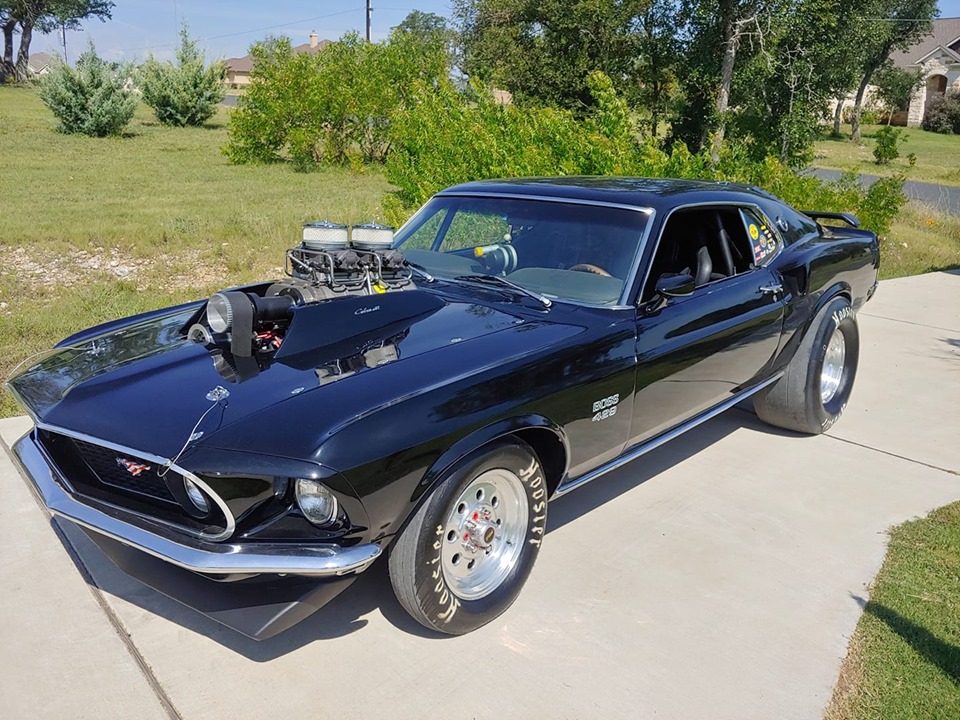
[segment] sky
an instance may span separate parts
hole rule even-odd
[[[110,60],[141,60],[151,54],[161,59],[172,59],[180,21],[188,22],[191,36],[200,40],[210,59],[244,56],[252,43],[270,34],[289,36],[296,45],[307,41],[311,31],[316,31],[321,39],[335,39],[352,30],[363,33],[365,26],[365,0],[272,0],[268,2],[215,2],[211,0],[116,0],[111,19],[105,23],[95,20],[84,22],[82,31],[67,31],[66,46],[68,60],[73,60],[92,38],[100,55]],[[372,35],[374,40],[381,40],[413,9],[450,16],[450,0],[373,0]],[[61,37],[57,34],[34,36],[31,52],[62,52]],[[941,17],[960,17],[960,0],[939,0]]]

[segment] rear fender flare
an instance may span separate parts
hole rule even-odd
[[[793,333],[785,346],[781,348],[776,366],[783,367],[792,359],[807,333],[815,328],[811,327],[814,320],[822,309],[834,299],[838,297],[844,297],[850,302],[852,295],[851,287],[847,283],[841,282],[836,282],[823,290],[817,298],[815,303],[811,303],[810,309],[799,328]]]

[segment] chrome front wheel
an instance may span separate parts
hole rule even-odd
[[[500,586],[513,570],[520,556],[527,531],[529,510],[527,496],[520,478],[509,470],[499,468],[485,472],[472,481],[451,505],[444,524],[444,541],[441,553],[441,566],[445,579],[454,595],[465,600],[475,600],[486,596]]]
[[[546,478],[538,458],[529,445],[509,436],[482,447],[455,464],[435,487],[390,547],[389,561],[391,582],[400,604],[415,619],[426,627],[448,634],[464,634],[486,624],[506,611],[517,597],[536,560],[545,534],[548,493]]]

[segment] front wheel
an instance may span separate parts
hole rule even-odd
[[[859,346],[859,332],[854,311],[845,298],[837,297],[828,302],[815,317],[794,356],[785,369],[783,377],[771,387],[754,395],[754,406],[758,416],[772,425],[807,434],[819,434],[826,431],[837,421],[844,410],[851,394],[858,366]]]
[[[544,534],[547,509],[546,481],[537,457],[525,443],[509,438],[483,448],[458,463],[426,500],[390,548],[389,567],[392,586],[403,608],[422,625],[452,635],[464,634],[494,620],[513,603],[535,563]]]

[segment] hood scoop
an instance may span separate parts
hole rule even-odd
[[[417,321],[435,313],[445,306],[445,302],[433,294],[418,290],[376,296],[358,296],[341,298],[337,300],[294,307],[291,322],[285,338],[274,357],[277,362],[299,369],[315,368],[330,360],[355,354],[377,339],[397,335]]]

